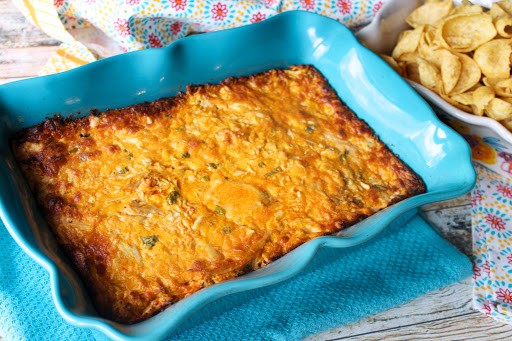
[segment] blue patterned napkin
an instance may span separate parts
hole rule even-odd
[[[361,245],[345,249],[322,248],[313,261],[301,274],[287,281],[255,291],[228,296],[211,303],[205,308],[219,312],[213,317],[200,322],[203,309],[193,315],[194,327],[172,336],[169,340],[239,340],[242,335],[245,340],[299,340],[309,335],[356,321],[364,317],[409,301],[428,292],[472,276],[472,267],[470,261],[442,238],[415,210],[403,216],[376,237]],[[48,273],[22,251],[0,222],[0,333],[7,341],[42,340],[88,340],[103,339],[102,335],[69,325],[58,314],[52,301]]]

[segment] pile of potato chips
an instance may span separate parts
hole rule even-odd
[[[494,3],[488,11],[479,6],[466,2],[456,8],[451,0],[426,0],[425,4],[418,8],[408,16],[407,22],[413,29],[402,32],[391,56],[382,56],[400,75],[421,84],[440,95],[443,99],[460,109],[480,116],[485,115],[499,121],[512,131],[512,80],[510,67],[512,58],[512,1],[506,0]]]

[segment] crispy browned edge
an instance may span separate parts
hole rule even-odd
[[[383,153],[387,153],[399,161],[399,169],[394,170],[399,174],[404,175],[403,184],[407,190],[407,194],[396,198],[390,202],[388,206],[405,199],[426,192],[426,187],[421,177],[417,174],[385,145],[366,122],[356,116],[341,100],[326,78],[312,65],[298,65],[297,68],[302,68],[320,79],[322,84],[322,92],[327,96],[324,100],[330,102],[336,109],[338,119],[334,123],[339,125],[339,120],[351,120],[357,132],[369,133],[377,141],[384,146]],[[211,86],[210,84],[202,85],[188,85],[186,93],[179,92],[176,96],[158,99],[151,102],[145,102],[117,109],[110,109],[100,114],[97,110],[91,110],[91,115],[106,118],[105,126],[112,125],[118,128],[124,127],[134,131],[144,128],[137,124],[141,115],[153,117],[185,100],[185,96]],[[11,142],[13,150],[25,142],[38,143],[42,141],[50,141],[81,132],[87,132],[89,128],[89,121],[87,117],[73,118],[74,117],[64,118],[58,115],[46,119],[35,126],[23,129],[14,136]],[[96,295],[102,295],[92,287],[85,271],[81,271],[84,259],[78,259],[70,248],[64,248],[60,240],[59,243],[77,271],[82,280],[86,285],[87,290],[100,314],[106,317],[122,323],[127,323],[121,316],[115,316],[96,304],[97,300]],[[51,155],[38,160],[34,159],[26,161],[30,163],[40,163],[43,170],[51,175],[56,175],[65,161],[61,158],[62,154],[58,157]],[[260,81],[259,77],[268,75],[275,70],[279,78],[285,74],[282,69],[274,69],[242,77],[230,77],[224,80],[220,84],[230,85],[235,83],[251,81]],[[360,215],[350,221],[339,221],[333,222],[333,234],[352,225],[368,217],[367,215]],[[60,205],[45,207],[40,203],[47,220],[59,213]],[[128,321],[129,324],[149,319],[152,315]],[[251,267],[244,267],[237,276],[253,271]],[[283,254],[272,259],[273,262],[300,245],[296,245],[288,250]],[[161,311],[173,303],[155,311],[153,315]],[[64,201],[62,197],[55,197],[57,201]],[[340,130],[339,134],[343,137],[346,132]]]

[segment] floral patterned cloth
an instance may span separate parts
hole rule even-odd
[[[198,0],[52,0],[14,0],[20,9],[31,21],[45,32],[64,42],[40,73],[41,75],[55,73],[77,67],[98,59],[126,52],[148,48],[161,48],[176,40],[196,32],[208,32],[241,26],[264,20],[281,12],[293,10],[301,10],[313,12],[333,18],[352,28],[356,28],[369,22],[387,0]]]
[[[473,306],[485,314],[491,316],[497,321],[512,324],[512,193],[512,155],[509,143],[485,127],[467,125],[450,117],[442,116],[443,121],[457,131],[468,143],[471,148],[472,157],[477,173],[477,182],[471,193],[472,216],[473,256]]]
[[[477,183],[472,192],[472,200],[473,250],[474,293],[473,298],[474,307],[486,314],[491,316],[496,320],[507,323],[512,323],[512,206],[512,179],[498,174],[481,165],[476,165],[477,175]]]

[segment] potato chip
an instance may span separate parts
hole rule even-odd
[[[407,63],[405,68],[406,78],[407,78],[419,84],[421,84],[419,73],[419,64],[417,63]]]
[[[407,77],[404,75],[408,74],[406,72],[407,63],[406,62],[398,61],[397,63],[401,72],[400,71],[400,75],[403,77]]]
[[[505,79],[484,77],[483,80],[484,84],[492,88],[498,96],[510,98],[512,98],[512,78]]]
[[[441,77],[444,87],[445,93],[448,94],[453,90],[459,79],[461,72],[462,66],[459,58],[446,49],[429,50],[419,51],[424,59],[438,68],[441,72]]]
[[[458,82],[454,88],[451,92],[452,94],[462,93],[468,90],[478,83],[481,77],[481,73],[480,69],[475,61],[471,58],[464,54],[458,53],[454,53],[459,59],[461,63],[461,71]]]
[[[503,125],[509,130],[512,132],[512,118],[507,118],[507,119],[499,121],[502,125]]]
[[[443,51],[447,51],[444,48],[440,50],[439,49],[429,48],[425,46],[420,50],[419,48],[417,53],[419,57],[425,60],[434,65],[439,69],[441,68],[441,64],[442,56]]]
[[[454,100],[450,97],[442,93],[439,93],[440,97],[450,104],[459,109],[467,112],[471,112],[472,111],[470,106],[466,105]]]
[[[402,75],[402,71],[399,65],[396,60],[389,56],[384,55],[380,55],[381,58],[399,74]]]
[[[486,107],[493,98],[495,97],[494,90],[489,87],[485,86],[479,86],[473,91],[469,91],[459,94],[451,96],[452,99],[460,103],[466,105],[470,105],[471,109],[475,115],[482,116]]]
[[[496,87],[500,89],[502,91],[503,95],[500,96],[508,97],[512,97],[512,78],[508,78],[499,81],[496,83]]]
[[[473,58],[478,65],[485,76],[492,78],[508,78],[510,75],[510,59],[512,51],[512,47],[510,45],[510,41],[506,39],[496,39],[485,43],[475,50]]]
[[[441,55],[441,75],[445,90],[448,95],[455,87],[459,79],[461,73],[462,65],[459,58],[446,50],[439,50],[437,55]]]
[[[424,60],[420,60],[418,64],[419,64],[418,71],[419,73],[420,83],[424,86],[434,91],[436,91],[441,80],[441,76],[439,70],[432,64]]]
[[[400,56],[397,60],[409,63],[417,63],[419,57],[420,58],[422,57],[416,52],[412,52],[410,53],[405,53]]]
[[[468,14],[483,13],[483,9],[482,7],[478,5],[474,5],[470,3],[466,3],[456,7],[452,10],[450,11],[449,15],[451,16],[453,15]]]
[[[406,18],[406,22],[411,26],[415,28],[424,25],[435,25],[440,19],[449,14],[449,13],[454,7],[453,2],[450,0],[448,1],[433,1],[427,2],[422,6],[419,7],[415,10]]]
[[[480,87],[485,86],[479,82],[472,87],[467,90],[468,92],[470,91],[474,91]]]
[[[487,106],[495,97],[495,91],[491,88],[486,86],[482,86],[477,89],[473,92],[473,105],[471,105],[473,111],[476,115],[483,116],[484,110]]]
[[[511,16],[497,3],[493,3],[489,11],[489,13],[493,19],[498,19],[496,18]]]
[[[452,99],[462,104],[466,105],[470,105],[474,103],[473,98],[473,92],[467,92],[459,94],[458,94],[451,96]]]
[[[505,98],[501,97],[500,99],[505,101],[511,104],[512,104],[512,98]]]
[[[477,106],[478,105],[473,104],[470,106],[472,111],[474,115],[481,116],[483,116],[485,112],[484,110],[485,109]]]
[[[495,93],[493,89],[490,87],[486,86],[482,86],[473,91],[473,100],[475,104],[484,107],[489,104],[490,101],[495,97]]]
[[[496,3],[496,5],[497,5],[504,11],[509,15],[512,16],[512,2],[509,0],[503,0]]]
[[[392,53],[392,57],[398,60],[402,54],[415,52],[418,47],[424,29],[424,25],[413,30],[408,30],[401,33],[398,39],[398,42],[394,49]]]
[[[467,14],[463,15],[456,15],[445,18],[440,25],[438,32],[439,37],[444,46],[458,52],[469,52],[474,50],[479,46],[495,37],[497,32],[493,24],[491,16],[488,14]]]
[[[437,39],[436,34],[436,28],[430,25],[425,25],[424,30],[420,39],[419,45],[417,50],[422,56],[430,54],[431,52],[440,48],[442,43]]]
[[[508,118],[512,117],[512,104],[508,102],[498,98],[493,98],[486,107],[485,112],[487,116],[496,120],[504,120]]]
[[[512,36],[512,17],[501,17],[496,19],[495,18],[494,22],[496,29],[499,35],[504,38],[511,38]]]

